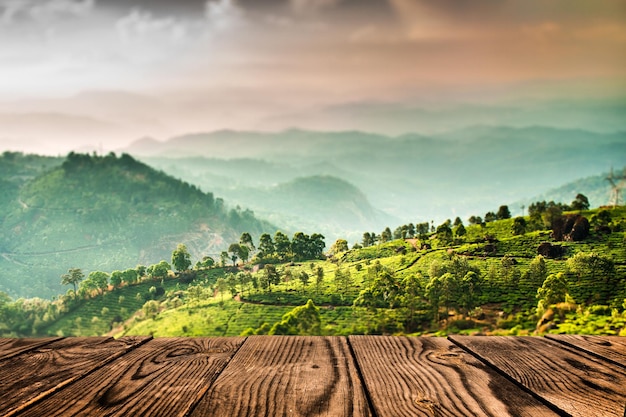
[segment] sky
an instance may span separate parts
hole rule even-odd
[[[392,134],[410,130],[445,130],[468,105],[490,108],[505,106],[545,109],[549,103],[560,103],[559,126],[568,124],[568,114],[562,111],[564,101],[584,114],[586,104],[595,103],[595,110],[615,105],[623,112],[626,93],[626,2],[622,0],[182,0],[0,0],[0,149],[19,149],[53,154],[87,146],[114,149],[146,135],[161,139],[185,133],[221,129],[278,130],[293,127],[323,129],[360,129]],[[399,108],[447,111],[441,126],[423,125],[384,123],[384,118]],[[593,129],[613,125],[602,118],[585,122]],[[569,113],[574,127],[582,127],[576,113]],[[502,114],[494,112],[486,122],[498,123]],[[540,123],[532,118],[515,123]]]

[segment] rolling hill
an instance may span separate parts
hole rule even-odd
[[[169,261],[173,249],[183,240],[195,257],[218,254],[245,231],[257,235],[263,232],[275,233],[277,227],[257,219],[252,211],[238,208],[229,209],[222,199],[153,169],[125,154],[120,157],[110,154],[104,157],[70,153],[65,161],[40,158],[42,170],[33,169],[23,175],[17,171],[2,182],[4,199],[0,239],[0,290],[7,292],[12,296],[31,296],[49,297],[65,291],[60,284],[60,276],[71,267],[80,267],[87,273],[94,270],[112,270],[138,264],[150,265],[163,259]],[[6,154],[0,160],[3,170],[11,171],[11,164],[16,165]]]

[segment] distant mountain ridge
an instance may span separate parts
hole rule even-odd
[[[574,200],[575,196],[580,193],[587,197],[591,207],[599,207],[608,205],[610,203],[611,191],[611,186],[607,179],[609,172],[603,174],[580,178],[549,190],[541,194],[536,195],[530,198],[512,203],[511,207],[520,207],[525,204],[526,208],[530,203],[538,201],[551,201],[569,203]],[[623,183],[620,195],[620,204],[624,204],[626,189],[625,191]],[[626,166],[623,169],[614,171],[619,175],[626,170]]]
[[[611,165],[620,166],[626,158],[626,132],[602,133],[539,126],[529,127],[484,126],[471,127],[434,135],[408,134],[393,137],[356,131],[322,132],[293,129],[279,132],[222,131],[181,136],[151,146],[148,152],[141,154],[139,147],[132,145],[125,150],[151,161],[162,160],[157,165],[163,170],[188,179],[196,175],[198,185],[220,187],[219,180],[224,180],[224,188],[236,192],[241,187],[249,186],[253,177],[255,186],[271,186],[303,176],[331,175],[349,182],[361,190],[372,206],[405,222],[440,221],[458,216],[465,218],[484,211],[488,206],[492,211],[504,202],[528,198],[578,178],[605,172]],[[281,177],[266,181],[256,177],[267,177],[266,173],[240,166],[242,172],[219,177],[222,168],[213,167],[211,161],[220,160],[221,167],[244,159],[264,162],[270,171],[280,172]],[[198,176],[185,164],[193,157],[196,171],[205,173]],[[198,159],[205,158],[205,167]]]

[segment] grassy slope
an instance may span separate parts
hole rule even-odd
[[[431,264],[435,261],[445,261],[454,253],[463,254],[488,282],[483,297],[485,318],[474,322],[469,329],[460,330],[453,321],[449,323],[448,332],[494,332],[498,334],[524,334],[533,330],[537,319],[530,310],[536,305],[537,285],[522,280],[513,288],[498,275],[488,278],[489,274],[501,267],[502,256],[506,254],[514,257],[517,262],[515,266],[521,277],[535,257],[537,245],[549,239],[547,232],[534,232],[521,236],[512,236],[510,229],[512,219],[488,223],[485,227],[469,225],[465,243],[449,246],[438,246],[436,239],[430,241],[434,248],[426,250],[416,250],[410,242],[396,241],[358,250],[351,250],[338,256],[342,268],[351,271],[353,285],[344,293],[334,284],[334,274],[338,267],[337,262],[317,261],[291,265],[278,265],[279,270],[290,269],[295,278],[303,270],[311,276],[311,281],[306,287],[296,278],[273,287],[269,293],[245,289],[242,294],[244,302],[214,292],[212,285],[217,277],[224,272],[220,269],[212,270],[212,276],[198,285],[205,289],[200,297],[181,292],[187,287],[177,285],[174,279],[167,281],[168,294],[161,300],[161,312],[153,318],[146,318],[139,314],[126,322],[124,327],[113,333],[119,335],[152,334],[156,336],[235,336],[250,328],[257,328],[264,323],[273,324],[296,305],[303,305],[309,297],[320,307],[323,334],[342,334],[396,331],[392,325],[387,331],[382,323],[392,323],[400,311],[380,309],[376,311],[353,307],[352,303],[364,286],[368,268],[377,261],[395,271],[398,278],[419,273],[427,280]],[[565,313],[558,319],[561,327],[553,330],[592,333],[616,333],[626,325],[626,318],[608,309],[600,309]],[[133,298],[138,291],[129,287],[88,302],[47,330],[51,334],[63,330],[65,334],[100,334],[108,332],[97,319],[92,327],[84,325],[105,306],[104,300],[117,300],[124,290],[126,300]],[[612,295],[617,299],[626,299],[626,265],[625,232],[615,232],[609,235],[593,235],[583,243],[561,242],[568,250],[568,257],[580,251],[595,251],[610,256],[616,263],[618,273],[622,280],[621,293]],[[565,271],[565,259],[546,259],[548,274]],[[495,254],[484,255],[487,243],[479,242],[486,234],[497,238]],[[324,268],[324,280],[319,290],[315,286],[313,269],[318,266]],[[626,226],[626,207],[612,210],[612,216]],[[134,307],[140,307],[143,301],[128,306],[127,319]],[[182,298],[183,304],[175,308],[171,299]],[[112,316],[116,310],[112,301],[107,305]],[[405,254],[398,253],[397,249],[402,246],[407,250]],[[76,319],[82,317],[80,330],[76,326]],[[438,332],[436,328],[422,328],[427,332]],[[583,214],[591,215],[596,211],[590,211]]]

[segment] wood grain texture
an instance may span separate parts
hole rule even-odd
[[[505,337],[449,336],[455,343],[472,352],[534,393],[545,401],[549,402],[568,415],[584,417],[595,416],[610,416],[623,417],[626,398],[626,371],[587,354],[564,349],[544,338],[534,337]]]
[[[0,361],[9,359],[28,351],[61,339],[58,337],[50,337],[48,338],[29,339],[19,338],[0,338]]]
[[[232,338],[170,338],[154,339],[121,357],[114,362],[101,368],[47,399],[35,405],[24,412],[24,416],[163,416],[185,416],[198,400],[206,391],[240,346],[244,338]]]
[[[248,339],[196,408],[191,416],[277,416],[370,416],[370,410],[346,340],[342,337],[255,336]]]
[[[571,335],[547,335],[544,337],[555,341],[604,359],[619,366],[626,368],[626,337],[612,336]]]
[[[557,416],[551,410],[479,361],[444,338],[422,338],[363,336],[350,336],[349,340],[353,348],[375,411],[377,416],[494,416]]]
[[[117,340],[110,338],[68,338],[44,345],[0,364],[0,415],[9,416],[48,396],[85,375],[122,355],[149,338],[125,338]]]

